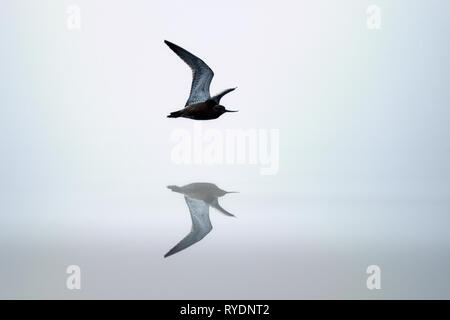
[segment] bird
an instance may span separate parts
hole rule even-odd
[[[165,44],[187,64],[192,69],[193,78],[189,97],[183,109],[171,113],[166,117],[171,118],[175,118],[182,117],[197,120],[209,120],[216,119],[226,112],[237,112],[237,110],[227,110],[224,106],[220,105],[220,101],[223,96],[235,90],[237,87],[227,89],[212,97],[210,95],[210,84],[214,75],[214,73],[208,65],[202,60],[191,53],[170,41],[164,40]]]
[[[238,193],[235,191],[225,191],[217,187],[214,183],[192,183],[181,187],[173,185],[166,186],[167,188],[175,192],[183,194],[191,215],[192,223],[191,231],[177,244],[164,255],[165,258],[187,248],[203,239],[212,229],[212,225],[209,216],[209,207],[211,206],[227,216],[234,217],[235,216],[221,207],[218,202],[218,198],[230,193]]]

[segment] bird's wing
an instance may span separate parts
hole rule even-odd
[[[221,207],[218,202],[218,200],[217,198],[213,200],[210,204],[211,206],[219,211],[225,215],[235,217],[235,216]]]
[[[204,238],[212,229],[212,227],[209,216],[209,205],[204,202],[205,201],[195,199],[185,196],[186,203],[188,205],[192,220],[192,227],[190,233],[184,238],[174,247],[170,251],[166,253],[164,257],[167,257],[180,251],[190,246]]]
[[[204,102],[210,98],[210,93],[209,88],[214,74],[207,64],[197,57],[186,50],[166,40],[165,42],[184,62],[188,64],[192,71],[193,77],[190,94],[188,101],[186,102],[186,106],[198,103]]]
[[[220,104],[220,101],[223,96],[235,90],[237,88],[229,88],[231,89],[227,89],[216,95],[211,98],[211,100],[213,100],[216,104]]]

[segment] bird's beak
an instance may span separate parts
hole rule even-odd
[[[239,112],[236,110],[226,110],[225,108],[225,112]]]

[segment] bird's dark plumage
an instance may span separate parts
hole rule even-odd
[[[198,120],[209,120],[218,118],[221,115],[226,112],[234,112],[236,111],[227,110],[222,106],[220,106],[220,101],[223,96],[237,88],[230,88],[212,97],[210,95],[210,85],[214,74],[210,67],[202,60],[186,50],[171,42],[165,40],[164,42],[168,45],[170,49],[176,53],[182,60],[188,64],[191,69],[193,74],[193,78],[189,97],[185,105],[185,108],[181,110],[173,112],[167,117],[172,118],[183,117]]]
[[[208,99],[207,101],[190,105],[181,110],[173,112],[167,116],[170,118],[174,118],[183,117],[192,119],[197,120],[210,120],[218,118],[221,115],[226,112],[238,112],[236,111],[226,110],[224,106],[218,105],[213,99]]]

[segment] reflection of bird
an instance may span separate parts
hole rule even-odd
[[[184,194],[185,199],[189,209],[192,221],[192,227],[190,233],[184,238],[163,257],[167,257],[180,251],[190,246],[204,238],[212,229],[212,226],[209,217],[209,206],[213,207],[228,216],[235,216],[219,206],[218,199],[228,193],[237,193],[235,192],[228,192],[218,188],[215,184],[209,183],[193,183],[182,187],[174,186],[168,186],[172,191]]]
[[[193,76],[191,87],[190,95],[184,109],[177,111],[171,113],[168,117],[173,118],[183,117],[198,120],[209,120],[217,118],[226,112],[237,112],[230,110],[226,110],[220,103],[221,98],[228,93],[236,89],[237,88],[230,88],[212,97],[210,95],[210,84],[214,75],[213,71],[200,59],[184,49],[168,41],[164,41],[181,59],[187,63],[192,70]]]

